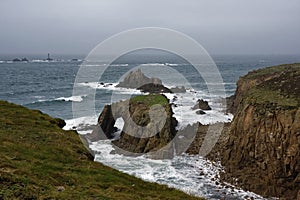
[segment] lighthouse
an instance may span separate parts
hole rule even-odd
[[[50,53],[48,53],[48,56],[46,60],[48,61],[52,61],[54,59],[50,58]]]

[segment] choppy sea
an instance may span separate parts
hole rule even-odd
[[[11,61],[18,55],[0,55],[0,99],[19,104],[32,109],[37,109],[52,116],[64,119],[67,124],[63,129],[71,129],[76,128],[82,135],[92,131],[86,128],[97,123],[97,115],[89,115],[73,119],[72,103],[87,101],[90,97],[88,92],[73,96],[73,87],[79,85],[87,90],[95,89],[95,109],[99,116],[104,105],[112,102],[112,93],[126,96],[139,94],[139,91],[131,89],[123,89],[115,87],[122,77],[132,69],[140,66],[145,74],[150,74],[163,80],[167,80],[170,75],[168,71],[164,71],[165,66],[174,69],[187,79],[190,86],[185,94],[179,93],[166,96],[178,106],[174,108],[174,115],[179,122],[178,129],[198,121],[204,124],[209,124],[220,121],[225,122],[232,121],[233,115],[222,112],[219,100],[225,95],[210,95],[207,86],[213,82],[207,83],[197,75],[195,68],[182,58],[167,53],[133,54],[121,56],[109,66],[98,82],[83,82],[74,84],[78,69],[86,57],[75,55],[71,56],[57,55],[53,56],[54,60],[46,61],[42,55],[27,55],[28,62],[15,62]],[[90,148],[98,152],[94,160],[140,178],[174,187],[193,195],[204,197],[208,199],[219,199],[224,197],[228,199],[263,199],[258,195],[227,184],[219,184],[218,179],[218,173],[223,170],[219,163],[213,163],[199,156],[183,155],[176,156],[171,160],[153,160],[142,156],[134,158],[116,154],[109,154],[114,149],[109,140],[91,143]],[[217,66],[223,81],[226,96],[232,95],[236,88],[236,83],[239,77],[247,74],[247,72],[268,66],[290,63],[300,62],[300,56],[296,55],[216,55],[212,57]],[[197,115],[190,107],[200,98],[208,101],[212,108],[206,115]],[[123,123],[118,121],[117,125],[121,130]],[[153,75],[153,70],[158,73]],[[90,62],[91,66],[96,64]]]

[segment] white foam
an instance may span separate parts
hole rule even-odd
[[[36,63],[42,62],[40,63],[50,62],[47,60],[42,60],[38,59],[34,59],[30,61],[33,62],[38,62]]]
[[[167,66],[163,63],[145,63],[140,65],[141,67],[150,66]]]
[[[244,191],[238,188],[236,188],[226,183],[224,185],[216,184],[217,180],[219,183],[219,174],[222,170],[222,167],[217,163],[213,163],[199,156],[192,156],[186,155],[178,156],[170,160],[154,160],[144,157],[146,156],[134,157],[129,157],[117,154],[110,153],[114,150],[109,140],[103,140],[91,144],[90,148],[96,152],[98,152],[95,157],[95,161],[100,162],[106,165],[114,168],[147,181],[160,183],[162,184],[166,184],[170,187],[176,188],[193,195],[204,197],[210,199],[219,199],[222,197],[229,197],[239,199],[243,199],[247,196],[257,199],[264,199],[261,197],[253,193]],[[225,188],[226,185],[231,188]]]
[[[94,115],[96,116],[89,116],[83,117],[72,119],[65,120],[66,124],[63,128],[65,130],[72,130],[76,129],[80,134],[85,134],[90,132],[93,130],[86,130],[85,128],[92,125],[97,125],[97,122],[98,116]],[[80,130],[83,129],[85,130]]]
[[[174,94],[164,93],[173,105],[172,108],[174,113],[174,117],[179,121],[177,129],[181,129],[185,128],[188,124],[192,125],[193,124],[199,122],[204,125],[212,124],[219,122],[231,122],[233,118],[233,114],[226,114],[222,112],[222,104],[214,102],[210,99],[206,99],[213,110],[205,111],[205,115],[200,115],[195,112],[198,110],[192,110],[192,107],[196,105],[198,99],[204,99],[204,97],[209,97],[206,94],[192,90],[187,90],[186,93],[182,93]]]
[[[165,65],[170,66],[179,66],[179,64],[169,63],[165,63]]]
[[[55,100],[62,101],[66,101],[79,102],[83,101],[83,98],[87,96],[85,95],[81,95],[83,96],[78,96],[64,97],[60,97],[55,99]]]
[[[126,64],[111,64],[110,66],[114,67],[115,66],[116,67],[121,66],[122,67],[126,67],[130,65]]]
[[[174,157],[172,160],[153,160],[144,156],[136,157],[129,157],[122,155],[112,153],[114,150],[110,140],[102,140],[97,142],[93,142],[89,147],[96,152],[95,160],[118,170],[140,178],[144,180],[168,185],[169,187],[173,187],[193,195],[204,197],[208,199],[219,199],[223,197],[237,199],[244,199],[247,197],[257,199],[264,199],[261,197],[251,192],[247,192],[228,184],[223,185],[219,184],[219,173],[223,170],[220,164],[211,162],[199,156],[182,155]],[[224,114],[221,105],[215,101],[215,97],[210,97],[209,95],[199,91],[187,90],[187,93],[171,94],[165,94],[170,101],[178,106],[173,106],[174,117],[179,121],[179,128],[183,128],[188,124],[192,124],[198,121],[204,124],[209,124],[221,121],[226,122],[231,121],[233,116]],[[63,129],[73,129],[75,126],[77,130],[89,125],[97,125],[97,116],[90,116],[70,120],[66,120],[67,125]],[[131,93],[139,91],[133,89],[117,88],[115,83],[111,84],[87,83],[81,83],[82,86],[93,87],[91,88],[114,90],[118,93],[124,91]],[[190,109],[196,104],[198,99],[203,99],[207,100],[212,108],[211,112],[207,110],[205,115],[197,115],[195,110]],[[121,130],[124,124],[119,118],[116,122],[116,126]],[[78,133],[85,134],[92,131],[86,129]]]
[[[89,87],[95,89],[111,90],[112,91],[117,95],[118,94],[122,94],[135,95],[146,94],[140,91],[140,90],[129,88],[116,87],[118,83],[108,83],[92,82],[88,82],[86,83],[80,83],[77,85],[82,86]]]

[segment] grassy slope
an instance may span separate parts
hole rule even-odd
[[[153,183],[149,183],[122,173],[98,163],[92,161],[87,151],[81,142],[77,134],[71,131],[64,131],[58,127],[59,120],[54,119],[38,111],[33,111],[20,106],[0,101],[0,199],[125,199],[197,199],[174,189],[170,189],[166,186]],[[58,191],[58,186],[63,186],[65,191]]]
[[[251,98],[255,98],[258,103],[270,102],[275,103],[279,106],[288,107],[292,108],[300,106],[300,88],[299,84],[300,80],[300,63],[296,63],[294,64],[287,64],[260,69],[249,73],[241,79],[253,79],[262,77],[266,77],[274,75],[270,80],[266,80],[261,84],[256,87],[252,88],[249,91],[247,96]]]

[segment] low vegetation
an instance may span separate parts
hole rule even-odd
[[[163,95],[159,94],[150,94],[148,95],[144,95],[136,96],[130,99],[130,102],[132,103],[143,102],[141,103],[148,105],[146,106],[151,106],[157,104],[159,104],[163,106],[168,105],[169,103],[168,99]]]

